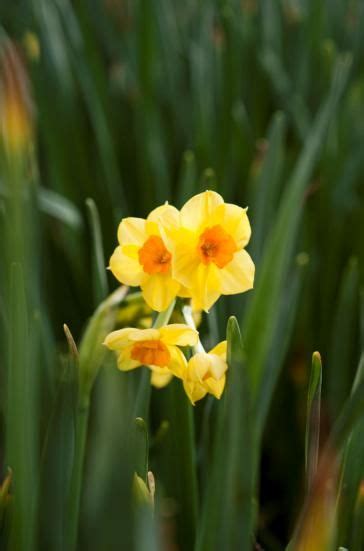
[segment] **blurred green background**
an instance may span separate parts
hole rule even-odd
[[[261,433],[259,499],[256,538],[264,550],[284,549],[290,538],[305,496],[305,434],[307,389],[312,351],[319,350],[323,361],[321,441],[326,438],[350,394],[363,345],[364,189],[362,176],[364,167],[364,4],[358,0],[183,0],[29,0],[0,3],[1,33],[16,44],[26,64],[34,110],[34,145],[22,173],[23,185],[32,190],[17,214],[10,204],[9,172],[2,170],[0,182],[0,281],[2,353],[1,366],[2,443],[14,432],[13,448],[29,460],[23,471],[25,508],[30,507],[27,544],[19,549],[66,549],[62,534],[73,449],[72,437],[73,379],[68,373],[67,346],[62,327],[66,322],[79,343],[87,321],[101,300],[118,285],[111,276],[100,274],[116,244],[116,228],[122,216],[143,216],[166,200],[179,207],[192,195],[209,188],[220,192],[226,201],[248,206],[253,233],[248,249],[256,264],[256,289],[242,296],[221,299],[199,328],[207,348],[225,337],[227,318],[232,314],[238,318],[246,350],[258,418],[257,434]],[[140,373],[123,375],[115,369],[112,356],[107,358],[93,390],[80,525],[80,550],[133,549],[125,503],[126,482],[124,477],[126,421],[134,404]],[[150,465],[156,479],[165,549],[193,549],[183,529],[178,448],[179,428],[172,391],[153,391],[149,431]],[[202,506],[209,477],[219,403],[210,397],[193,408],[196,427],[196,462]],[[364,472],[364,453],[355,452],[355,471],[336,545],[350,546],[353,532],[354,504]],[[12,345],[24,370],[20,375],[22,392],[13,400],[6,391],[6,364]],[[121,310],[120,324],[135,322],[135,313]],[[4,443],[0,447],[3,478],[9,463]],[[24,275],[10,274],[10,262],[20,260]],[[99,214],[101,235],[95,211],[84,202],[91,197]],[[151,544],[137,540],[140,549],[152,549]],[[26,328],[20,303],[29,316]],[[244,469],[244,445],[239,460]],[[5,526],[2,543],[9,539]]]

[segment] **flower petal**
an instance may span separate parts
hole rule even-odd
[[[209,351],[209,354],[213,354],[218,356],[225,360],[226,360],[227,350],[227,341],[225,340],[216,345],[214,348]]]
[[[183,379],[186,373],[187,365],[187,361],[182,351],[176,346],[168,345],[167,347],[170,354],[170,361],[167,367],[176,377]]]
[[[191,381],[203,383],[203,379],[209,371],[210,366],[210,362],[209,355],[203,352],[198,352],[189,359],[187,373],[186,378]]]
[[[142,246],[147,238],[146,227],[146,222],[144,219],[133,217],[129,217],[123,219],[119,225],[117,234],[120,245],[128,244],[132,244]]]
[[[154,387],[158,388],[162,388],[169,384],[173,377],[173,374],[164,368],[160,368],[154,367],[150,370],[152,371],[151,378],[151,383]]]
[[[160,328],[160,337],[163,342],[168,345],[188,346],[192,346],[196,344],[198,340],[198,331],[184,324],[171,324]]]
[[[246,246],[249,241],[251,234],[251,226],[247,214],[247,210],[236,205],[224,203],[224,204],[218,206],[214,213],[211,225],[217,224],[221,225],[226,232],[233,238],[239,250],[240,249]]]
[[[160,206],[155,209],[148,215],[147,219],[156,223],[163,226],[167,230],[175,228],[179,225],[179,212],[174,206],[167,204],[163,204],[165,205]]]
[[[169,274],[162,274],[159,273],[148,276],[141,285],[143,296],[148,305],[154,310],[160,312],[166,310],[174,298],[177,296],[180,286]]]
[[[131,350],[133,345],[128,345],[128,346],[122,349],[118,355],[118,361],[117,359],[118,367],[119,369],[123,371],[128,371],[136,368],[141,366],[142,365],[138,360],[134,360],[131,356]]]
[[[211,375],[213,379],[218,380],[220,380],[227,370],[228,367],[226,361],[220,357],[214,354],[209,353],[210,366],[209,370]]]
[[[133,328],[133,329],[129,334],[129,340],[135,342],[137,342],[147,340],[157,340],[161,337],[160,336],[159,330],[154,328],[142,329]]]
[[[218,193],[208,190],[193,197],[181,208],[181,223],[184,227],[195,230],[199,229],[210,224],[210,221],[216,207],[223,203],[223,198]]]
[[[193,405],[195,405],[195,402],[203,398],[207,393],[207,389],[199,383],[192,382],[187,380],[186,382],[184,379],[183,383],[184,389],[188,397]]]
[[[220,274],[221,270],[213,263],[205,265],[201,263],[198,268],[195,274],[194,286],[190,288],[192,299],[192,306],[194,310],[202,309],[208,311],[222,293],[221,288],[221,278]]]
[[[139,286],[143,280],[145,276],[137,256],[138,247],[134,245],[127,245],[122,247],[118,246],[111,257],[109,265],[110,269],[115,277],[123,284],[133,286]]]
[[[226,380],[226,376],[224,374],[221,379],[217,380],[210,378],[205,381],[206,388],[208,389],[208,392],[215,396],[219,400],[221,396],[225,387]]]
[[[232,294],[241,293],[253,288],[255,269],[254,264],[249,254],[244,250],[235,253],[233,260],[220,271],[221,275],[221,293],[227,295]]]
[[[127,327],[129,328],[125,328],[118,330],[114,331],[107,335],[103,343],[107,347],[112,350],[119,350],[127,346],[130,342],[130,335],[136,331],[136,329],[131,327]]]

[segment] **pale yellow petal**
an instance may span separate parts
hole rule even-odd
[[[170,354],[170,360],[167,367],[176,377],[180,378],[184,378],[186,372],[187,366],[187,361],[182,351],[176,346],[168,345],[167,347]]]
[[[114,331],[107,335],[105,339],[103,344],[112,350],[118,350],[126,346],[130,343],[130,335],[136,331],[136,329],[129,327]]]
[[[132,359],[130,354],[133,345],[130,345],[122,349],[118,355],[117,364],[118,362],[118,368],[123,371],[128,371],[136,368],[141,366],[141,363],[139,361]]]
[[[179,212],[174,206],[167,204],[158,207],[152,211],[148,216],[147,220],[150,220],[158,224],[163,226],[167,231],[176,228],[179,224]]]
[[[147,340],[159,340],[160,336],[159,330],[154,328],[142,329],[133,328],[133,330],[129,332],[129,333],[128,337],[130,341],[135,342]]]
[[[201,263],[195,273],[194,285],[190,288],[192,299],[192,306],[195,311],[200,309],[208,311],[222,293],[221,286],[221,278],[220,274],[221,270],[213,263],[206,265]]]
[[[188,346],[192,346],[196,344],[198,340],[198,331],[184,324],[171,324],[160,328],[160,335],[161,339],[164,343],[169,345]]]
[[[168,371],[164,368],[158,368],[154,367],[152,368],[151,379],[151,383],[154,387],[158,388],[162,388],[169,384],[173,378],[173,374]]]
[[[212,378],[207,379],[205,382],[205,386],[209,393],[213,395],[218,399],[220,399],[225,387],[226,378],[225,374],[223,377],[218,380],[216,380]]]
[[[123,284],[133,286],[139,286],[143,280],[145,276],[137,256],[138,247],[134,245],[127,245],[122,247],[118,246],[111,257],[109,265],[110,269],[115,277]]]
[[[209,354],[213,354],[218,356],[225,360],[226,360],[227,350],[227,341],[225,340],[216,345],[214,348],[209,351]]]
[[[184,389],[188,397],[193,405],[195,405],[195,402],[203,398],[207,393],[207,389],[203,386],[201,384],[189,381],[183,381],[183,383]]]
[[[148,305],[154,310],[158,312],[166,310],[178,293],[180,286],[169,274],[153,274],[148,277],[145,280],[141,285],[143,296]]]
[[[186,374],[186,378],[191,381],[203,383],[203,379],[209,371],[210,365],[210,360],[208,354],[203,352],[199,352],[190,358]]]
[[[211,221],[211,226],[218,224],[222,226],[225,231],[234,239],[238,249],[245,247],[249,241],[251,234],[251,228],[247,213],[247,209],[245,209],[233,204],[225,204],[227,203],[218,206]]]
[[[223,198],[218,193],[208,190],[193,197],[181,208],[181,225],[189,229],[198,230],[209,225],[215,210],[219,205],[223,203]]]
[[[214,354],[209,353],[208,355],[210,362],[210,366],[209,371],[214,380],[218,380],[222,378],[222,377],[225,373],[228,367],[226,361],[219,356]]]
[[[120,245],[131,244],[142,246],[147,239],[146,228],[146,222],[144,219],[133,217],[129,217],[123,219],[119,225],[117,234]]]
[[[221,293],[227,295],[241,293],[253,288],[255,269],[254,264],[249,254],[244,249],[234,254],[234,257],[230,263],[220,270],[221,278]]]

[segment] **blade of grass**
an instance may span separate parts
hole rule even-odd
[[[307,484],[308,491],[311,488],[317,471],[319,447],[320,427],[321,394],[322,378],[322,370],[321,357],[318,352],[314,352],[312,359],[312,365],[308,390],[307,415],[305,441],[305,460]]]
[[[92,235],[93,251],[93,272],[94,302],[96,307],[108,294],[108,286],[105,267],[105,259],[104,254],[100,221],[98,211],[95,203],[90,197],[86,201],[86,205],[88,210],[89,220]]]
[[[250,551],[252,547],[256,505],[254,501],[255,487],[254,458],[254,438],[252,427],[249,381],[239,327],[235,317],[230,317],[227,329],[228,351],[227,361],[229,368],[226,388],[219,409],[210,478],[206,492],[196,547],[197,551],[209,551],[223,549],[240,549],[244,551]]]
[[[252,390],[255,395],[264,375],[264,364],[270,344],[274,325],[272,321],[277,315],[283,282],[287,273],[300,221],[300,217],[305,189],[309,181],[324,140],[329,125],[345,87],[349,73],[350,61],[349,57],[344,57],[338,62],[329,95],[320,110],[290,179],[277,216],[277,221],[267,244],[256,286],[246,316],[244,325],[246,333],[246,349],[249,362],[249,371],[252,382]]]

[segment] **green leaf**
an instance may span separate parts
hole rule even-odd
[[[229,369],[227,375],[227,385],[219,407],[213,454],[209,480],[204,502],[197,543],[197,551],[208,551],[224,549],[240,549],[244,551],[250,551],[252,547],[255,516],[255,488],[256,480],[254,452],[254,437],[252,429],[251,402],[249,383],[245,358],[239,327],[235,317],[230,317],[227,329],[228,350],[227,359]]]
[[[99,216],[95,202],[90,197],[86,201],[86,205],[88,210],[90,226],[91,226],[93,250],[93,269],[92,271],[93,277],[94,297],[95,305],[98,305],[101,301],[105,299],[108,294],[108,286],[106,274],[105,260],[102,239],[102,234]]]
[[[321,357],[318,352],[314,352],[312,359],[312,366],[309,383],[307,409],[306,429],[305,442],[305,459],[307,483],[308,490],[312,485],[317,469],[319,448],[320,426],[321,395],[322,377],[322,370]]]
[[[325,138],[329,124],[337,108],[338,102],[344,90],[349,73],[350,61],[349,57],[344,57],[338,62],[329,95],[320,110],[292,174],[281,202],[281,206],[277,214],[277,220],[269,238],[264,254],[262,264],[257,274],[257,281],[247,313],[244,325],[246,334],[246,347],[253,393],[255,394],[261,382],[274,327],[273,321],[278,313],[284,282],[287,276],[292,255],[302,210],[305,189],[309,182],[319,153]]]

